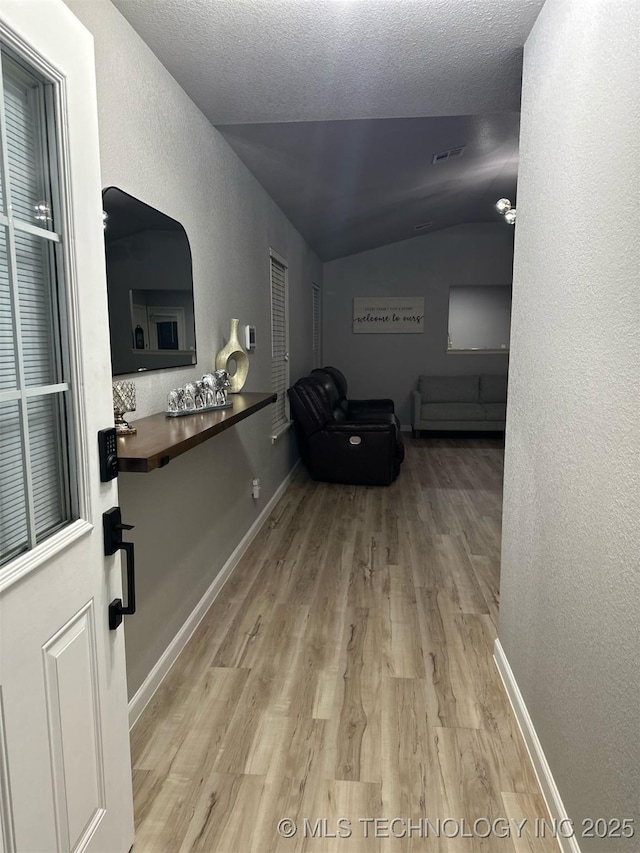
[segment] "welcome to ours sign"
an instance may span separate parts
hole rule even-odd
[[[401,334],[422,333],[424,329],[424,297],[354,297],[353,304],[353,334],[377,334],[384,333]]]

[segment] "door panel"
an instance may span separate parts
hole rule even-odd
[[[103,753],[99,709],[99,688],[93,601],[89,603],[43,647],[49,740],[55,801],[57,812],[58,842],[59,849],[76,849],[84,834],[102,817],[105,810]]]

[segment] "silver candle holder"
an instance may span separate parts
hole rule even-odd
[[[133,427],[125,420],[124,415],[128,412],[132,412],[136,410],[136,397],[135,384],[131,381],[117,381],[112,383],[113,395],[114,421],[117,435],[129,435],[136,434],[137,430]]]

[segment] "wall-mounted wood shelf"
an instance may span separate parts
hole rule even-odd
[[[233,408],[175,418],[171,418],[162,413],[143,418],[132,423],[137,429],[137,434],[118,438],[119,471],[123,472],[146,473],[166,465],[171,460],[245,419],[276,400],[276,393],[249,393],[229,394],[229,400],[233,402]]]

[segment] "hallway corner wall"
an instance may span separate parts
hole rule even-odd
[[[623,0],[547,0],[525,46],[521,135],[513,288],[509,398],[506,438],[500,620],[500,639],[567,811],[580,834],[584,818],[635,819],[635,838],[578,838],[583,853],[631,853],[637,851],[640,826],[640,563],[640,431],[638,427],[640,392],[640,239],[634,203],[639,191],[640,121],[638,104],[640,3]]]

